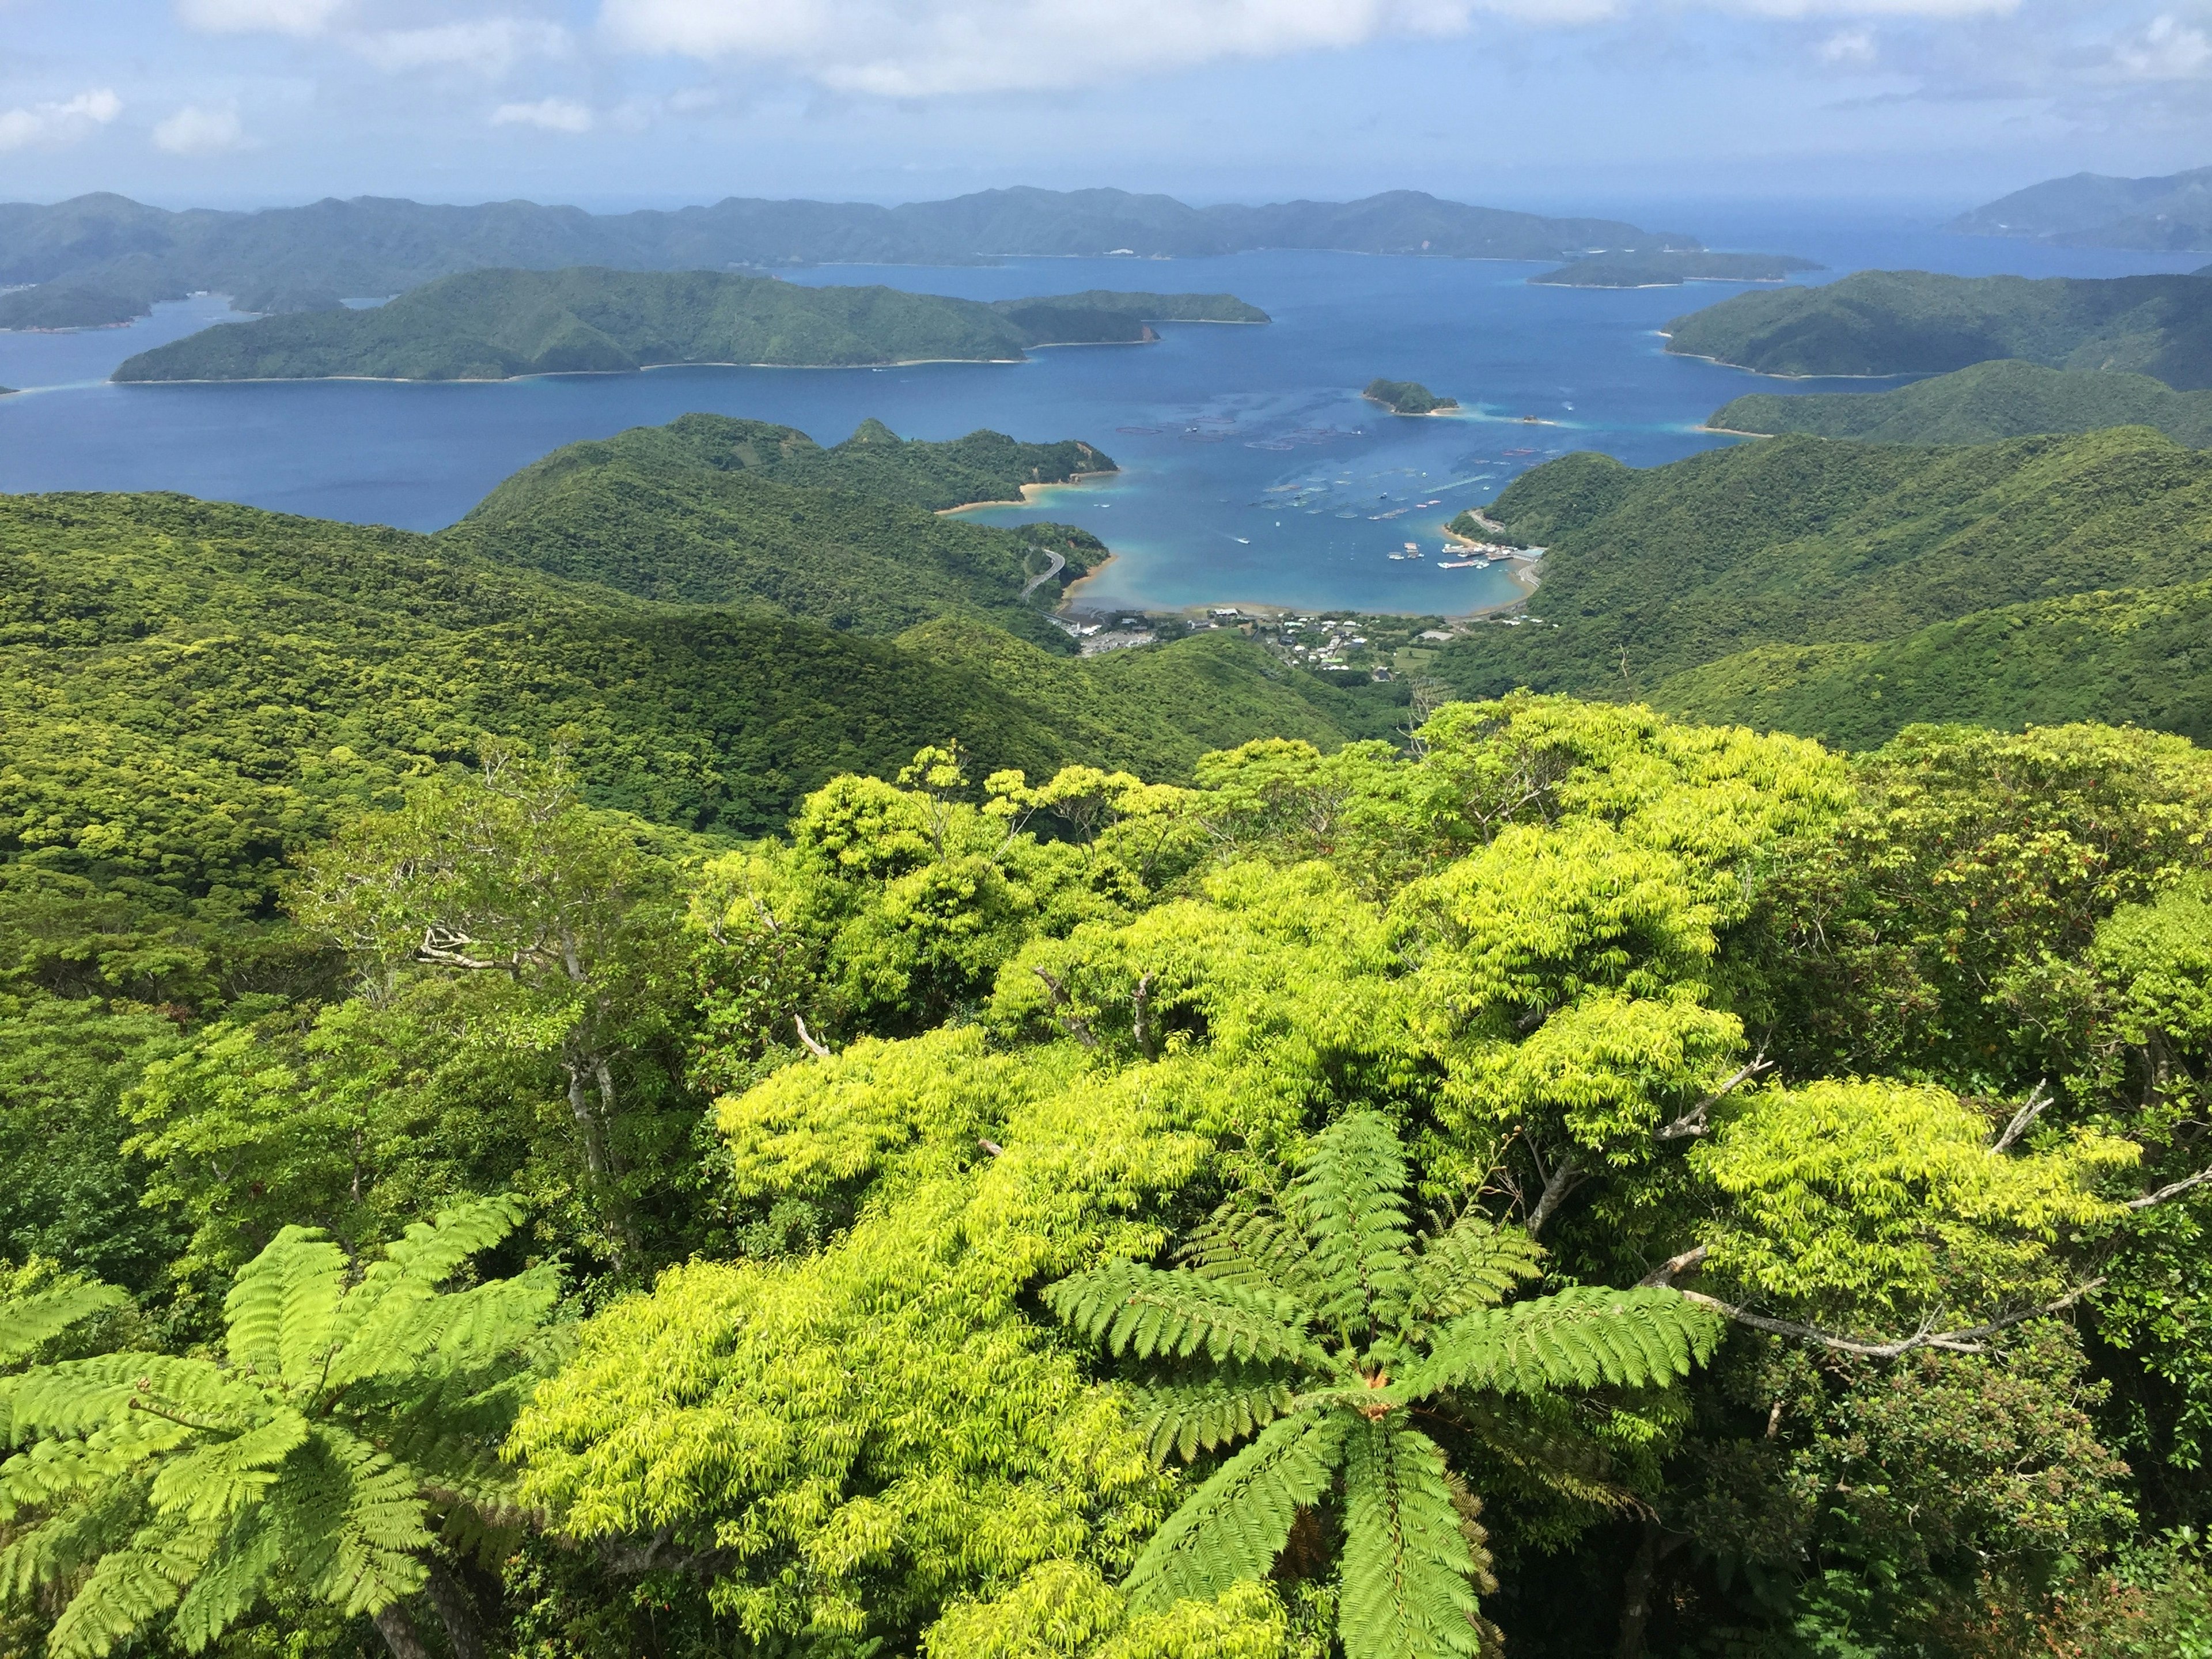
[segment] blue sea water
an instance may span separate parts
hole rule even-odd
[[[0,490],[167,489],[299,514],[430,530],[454,521],[503,477],[557,446],[699,410],[785,422],[834,443],[872,416],[908,436],[948,438],[985,426],[1030,440],[1085,437],[1120,463],[1119,473],[974,516],[990,522],[1054,518],[1092,529],[1116,556],[1077,596],[1093,610],[1225,604],[1457,614],[1516,597],[1503,569],[1439,569],[1441,526],[1463,507],[1486,502],[1526,467],[1574,449],[1597,448],[1642,466],[1729,441],[1698,428],[1715,407],[1749,389],[1804,391],[1868,383],[1776,382],[1662,351],[1668,319],[1740,290],[1735,284],[1602,293],[1528,285],[1540,264],[1266,252],[1208,260],[1036,259],[975,268],[819,267],[792,278],[811,283],[870,283],[986,299],[1102,288],[1235,293],[1270,312],[1272,325],[1163,325],[1157,344],[1050,349],[1018,365],[928,364],[878,370],[679,369],[455,386],[356,382],[117,386],[104,378],[125,357],[230,315],[218,297],[180,301],[126,329],[50,335],[0,333],[0,384],[25,389],[0,401]],[[1712,244],[1800,252],[1841,270],[1872,267],[2098,276],[2194,268],[2203,256],[2121,253],[1950,236],[1894,220],[1805,214],[1693,224]],[[1395,417],[1357,395],[1376,376],[1419,380],[1466,405],[1455,417]]]

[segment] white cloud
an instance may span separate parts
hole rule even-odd
[[[333,22],[345,8],[348,0],[179,0],[179,15],[188,26],[210,32],[222,33],[271,32],[301,36],[318,34]]]
[[[348,42],[356,52],[380,69],[394,72],[434,67],[458,66],[474,68],[491,76],[504,74],[520,59],[534,57],[562,58],[572,52],[574,41],[568,30],[556,24],[538,20],[500,16],[420,27],[353,35]]]
[[[245,147],[246,141],[240,116],[234,109],[185,106],[155,126],[151,136],[155,147],[167,153],[187,158],[216,155]]]
[[[1488,16],[1540,27],[1582,26],[1684,0],[601,0],[601,31],[618,49],[711,59],[752,59],[787,66],[837,90],[902,97],[1079,84],[1105,75],[1170,70],[1224,58],[1260,58],[1360,45],[1380,39],[1456,36]],[[1773,20],[1863,16],[1961,18],[2011,12],[2020,0],[1701,0],[1707,9]]]
[[[2116,46],[2113,64],[2126,77],[2141,80],[2169,81],[2197,79],[2212,70],[2212,40],[2203,28],[2186,24],[2169,15],[2158,16],[2142,33]]]
[[[1864,28],[1839,30],[1825,40],[1819,47],[1819,54],[1823,62],[1835,67],[1850,70],[1871,68],[1878,62],[1879,54],[1873,31]]]
[[[76,142],[116,118],[124,105],[113,91],[100,88],[79,94],[71,99],[0,111],[0,153],[33,145],[56,145]]]
[[[554,132],[580,134],[590,131],[597,124],[596,113],[587,106],[571,100],[550,97],[534,102],[505,103],[494,111],[489,118],[493,125],[527,125]]]

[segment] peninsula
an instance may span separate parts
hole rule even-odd
[[[70,284],[48,284],[0,294],[0,330],[50,331],[118,326],[144,313],[147,307],[137,300],[101,289]]]
[[[2179,392],[2147,375],[2098,370],[2063,370],[2014,360],[1996,360],[1887,391],[1795,395],[1756,393],[1735,399],[1708,417],[1715,430],[1755,434],[1793,433],[1889,444],[1981,444],[2040,433],[2083,433],[2121,426],[2150,426],[2192,449],[2212,447],[2212,390]]]
[[[1824,269],[1818,263],[1790,256],[1753,253],[1657,250],[1645,252],[1599,254],[1580,259],[1527,279],[1534,285],[1603,289],[1626,289],[1678,286],[1692,282],[1782,282],[1793,274]]]
[[[1415,381],[1402,381],[1377,378],[1364,387],[1362,396],[1400,415],[1421,416],[1443,413],[1460,408],[1457,400],[1432,393],[1425,386]]]
[[[2164,252],[2212,249],[2212,168],[2197,168],[2169,175],[2129,179],[2085,173],[2034,184],[1959,216],[1947,228],[1963,234],[2037,239],[2062,245]]]
[[[2212,282],[2196,275],[2141,276],[2102,279],[1955,276],[1911,270],[1859,272],[1826,285],[1742,294],[1669,323],[1668,350],[1781,376],[1873,376],[1942,374],[1988,360],[2011,358],[2068,369],[2117,370],[2148,374],[2184,391],[2212,386]]]
[[[935,360],[1013,362],[1040,345],[1149,342],[1152,320],[1266,323],[1267,314],[1232,296],[1095,292],[988,303],[872,287],[808,288],[767,277],[719,272],[639,273],[582,267],[550,272],[495,269],[441,278],[378,308],[289,313],[216,326],[125,361],[112,378],[123,382],[344,378],[425,380],[495,380],[540,374],[623,372],[680,363],[836,368]]]

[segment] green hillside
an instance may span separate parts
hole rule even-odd
[[[2039,238],[2063,245],[2166,251],[2212,247],[2212,169],[2200,167],[2166,176],[2127,179],[2084,173],[2039,182],[1958,216],[1947,228],[1963,234]]]
[[[2140,428],[1929,451],[1785,435],[1639,471],[1595,453],[1571,456],[1524,475],[1488,510],[1517,538],[1548,549],[1528,624],[1477,628],[1439,656],[1437,671],[1471,695],[1520,685],[1601,696],[1644,695],[1687,671],[1764,646],[1855,646],[1892,640],[1993,608],[2114,589],[2167,586],[2212,578],[2212,458]],[[2075,692],[2056,684],[2030,693],[2070,708]],[[1930,715],[1959,713],[1934,702]]]
[[[2147,375],[2100,371],[2057,369],[2014,360],[1996,360],[1887,392],[1791,395],[1758,393],[1735,399],[1709,417],[1709,425],[1727,431],[1770,434],[1788,432],[1875,442],[1911,444],[1978,444],[2039,433],[2078,433],[2124,425],[2154,427],[2188,447],[2212,447],[2212,391],[2179,392]]]
[[[93,287],[58,283],[0,294],[0,330],[69,330],[120,325],[145,313],[146,307],[138,300]]]
[[[532,374],[630,371],[654,364],[703,363],[845,366],[931,360],[1012,361],[1040,344],[1139,342],[1153,337],[1146,318],[1166,311],[1190,319],[1219,310],[1226,320],[1253,320],[1255,309],[1230,296],[1096,295],[989,304],[881,288],[812,288],[726,272],[638,273],[587,267],[550,271],[490,269],[436,280],[376,308],[295,313],[218,326],[129,359],[114,372],[118,381],[356,377],[434,380],[506,378]]]
[[[1534,285],[1615,289],[1675,286],[1695,281],[1778,282],[1793,274],[1822,269],[1817,263],[1790,256],[1751,253],[1658,250],[1635,253],[1607,253],[1580,259],[1527,279]]]
[[[906,442],[872,421],[844,443],[825,450],[793,428],[700,414],[558,450],[505,482],[439,541],[486,560],[614,587],[638,598],[689,605],[760,603],[842,629],[884,635],[948,614],[988,617],[1036,644],[1065,651],[1069,641],[1027,598],[1049,603],[1102,557],[1103,546],[1085,531],[1048,523],[1001,529],[944,516],[937,510],[972,501],[1020,500],[1022,486],[1113,470],[1113,461],[1087,444],[1024,445],[987,431],[948,443]],[[1048,550],[1066,560],[1055,579],[1024,592],[1051,567]]]
[[[2146,590],[2091,593],[1979,611],[1881,643],[1765,647],[1720,659],[1661,681],[1650,696],[1654,704],[1688,717],[1786,730],[1846,747],[1873,748],[1917,721],[1960,721],[2007,729],[2076,720],[2136,725],[2179,733],[2203,744],[2212,732],[2212,581]]]
[[[1866,271],[1822,286],[1743,294],[1670,322],[1668,349],[1771,374],[1800,376],[1941,374],[1996,358],[2020,359],[2057,368],[2148,374],[2184,391],[2212,386],[2212,283],[2192,276],[2142,276],[2108,279],[1961,277],[1915,271]]]

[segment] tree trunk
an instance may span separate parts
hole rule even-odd
[[[1679,1535],[1666,1535],[1656,1521],[1647,1521],[1641,1526],[1638,1546],[1625,1580],[1615,1659],[1645,1659],[1651,1598],[1659,1564],[1687,1540]]]
[[[428,1565],[428,1595],[447,1632],[453,1659],[483,1659],[483,1643],[475,1601],[466,1587],[441,1563],[433,1559]]]
[[[402,1603],[394,1601],[372,1616],[372,1622],[386,1644],[393,1659],[433,1659]]]

